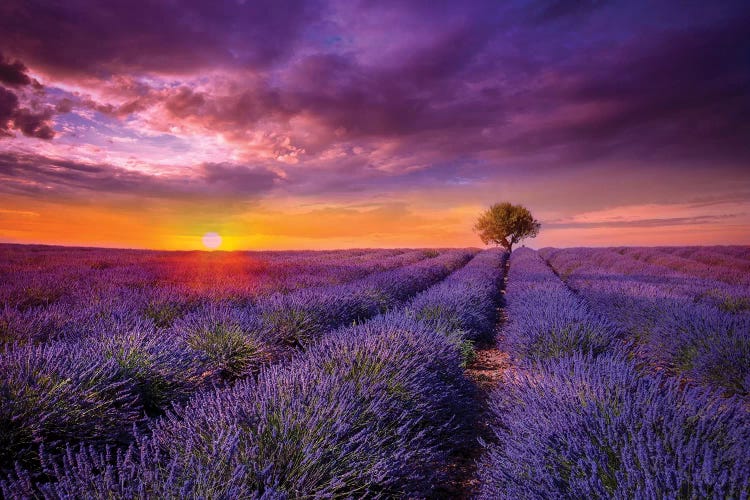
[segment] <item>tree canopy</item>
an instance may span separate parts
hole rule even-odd
[[[501,246],[512,252],[512,246],[523,239],[536,237],[541,227],[540,222],[534,219],[530,211],[522,205],[514,205],[508,202],[493,204],[488,210],[481,213],[474,227],[480,238],[486,244],[493,243]]]

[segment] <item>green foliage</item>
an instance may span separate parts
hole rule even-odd
[[[301,347],[307,345],[319,332],[320,328],[318,320],[313,310],[292,306],[284,308],[278,308],[262,313],[262,321],[265,330],[281,340],[283,344],[295,347]]]
[[[384,313],[388,311],[391,307],[393,301],[391,296],[383,290],[375,288],[367,291],[367,296],[370,301],[376,304],[380,313]]]
[[[461,366],[463,368],[465,368],[473,362],[476,358],[476,351],[474,347],[474,342],[470,340],[463,340],[460,344]]]
[[[63,291],[58,289],[43,288],[31,286],[24,289],[17,305],[18,311],[25,311],[32,308],[47,306],[56,302],[63,296]]]
[[[143,406],[149,414],[155,414],[167,406],[172,395],[170,382],[164,374],[155,366],[152,355],[143,349],[129,348],[121,345],[112,347],[107,353],[108,357],[112,357],[117,363],[124,377],[131,380]]]
[[[249,335],[245,334],[238,326],[225,324],[217,324],[210,328],[197,330],[189,337],[188,342],[192,348],[205,354],[223,379],[235,379],[243,376],[258,369],[262,361],[270,355],[263,343]]]
[[[719,308],[724,311],[731,313],[738,313],[750,310],[750,300],[744,297],[736,297],[728,296],[723,299],[719,305]]]
[[[553,359],[571,355],[577,352],[601,351],[601,346],[597,346],[597,332],[584,323],[570,323],[563,325],[557,325],[551,326],[545,331],[537,336],[537,340],[530,345],[529,350],[529,356],[535,359]]]
[[[183,312],[183,308],[179,304],[168,302],[150,302],[143,313],[145,317],[152,320],[156,326],[164,328],[171,326],[177,318],[181,316]]]
[[[507,202],[494,204],[480,215],[474,227],[480,238],[486,244],[492,243],[503,246],[510,252],[514,244],[526,238],[533,238],[537,235],[541,227],[540,222],[534,219],[530,211],[521,205],[514,205]]]

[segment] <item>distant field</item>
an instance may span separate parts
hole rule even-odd
[[[497,249],[365,249],[319,252],[167,252],[0,245],[0,490],[6,498],[247,498],[348,497],[611,498],[745,498],[750,486],[750,247],[711,247],[519,249],[509,255]],[[508,363],[494,373],[500,381],[490,389],[474,375],[487,356],[508,354]]]

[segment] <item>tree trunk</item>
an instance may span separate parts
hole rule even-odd
[[[509,252],[511,252],[512,246],[512,242],[507,239],[508,238],[503,238],[501,242],[501,245]]]

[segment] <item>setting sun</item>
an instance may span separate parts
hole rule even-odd
[[[221,245],[222,241],[221,236],[217,233],[213,232],[209,232],[204,234],[202,238],[202,242],[205,247],[212,250],[217,248]]]

